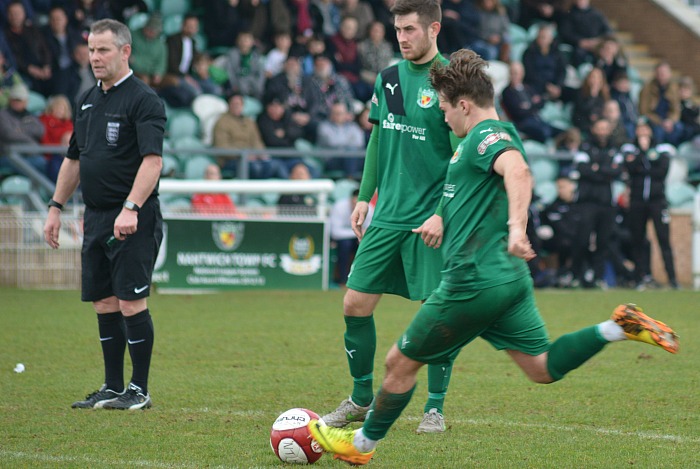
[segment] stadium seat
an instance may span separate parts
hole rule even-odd
[[[262,112],[263,108],[262,103],[258,100],[254,98],[248,96],[244,96],[243,115],[252,119],[256,119],[258,115]]]
[[[195,156],[207,156],[206,150],[207,146],[201,141],[195,137],[183,137],[174,141],[172,145],[172,150],[180,162],[185,162],[189,159]],[[184,152],[180,150],[201,150],[201,152],[197,151],[190,151]]]
[[[528,48],[529,44],[525,42],[515,43],[511,44],[510,53],[510,60],[513,62],[521,62],[524,52]]]
[[[541,118],[547,123],[555,127],[562,129],[568,129],[572,124],[572,104],[566,104],[566,105],[559,101],[553,102],[548,100],[540,112]]]
[[[557,162],[553,160],[545,158],[539,158],[533,160],[530,164],[530,168],[536,185],[545,182],[552,182],[556,180],[559,171]]]
[[[163,17],[174,15],[183,15],[187,13],[191,8],[191,4],[189,0],[162,0],[160,6],[160,12]]]
[[[526,154],[530,161],[533,161],[538,158],[547,157],[550,153],[549,148],[544,144],[534,140],[527,139],[523,141],[523,146]]]
[[[357,181],[349,179],[340,179],[335,182],[335,187],[331,193],[331,199],[334,201],[343,200],[341,199],[349,198],[355,189],[359,188],[359,184]]]
[[[31,90],[29,92],[29,98],[27,104],[27,111],[35,115],[39,115],[45,110],[47,101],[45,97],[39,93]]]
[[[141,29],[147,22],[149,18],[149,14],[142,12],[137,12],[130,17],[128,21],[128,27],[132,32]]]
[[[500,61],[490,61],[486,70],[487,73],[491,79],[494,87],[494,94],[499,97],[503,89],[508,85],[509,79],[509,65]]]
[[[194,99],[192,103],[192,111],[199,119],[201,123],[208,117],[212,115],[220,115],[220,114],[228,111],[228,104],[226,100],[219,96],[211,94],[201,94]]]
[[[680,144],[677,150],[678,151],[677,155],[682,158],[686,160],[694,161],[700,160],[700,145],[696,144],[692,141],[688,141]]]
[[[544,181],[536,184],[534,188],[534,193],[540,200],[543,205],[548,205],[552,203],[556,198],[558,194],[556,183],[552,181]]]
[[[670,208],[692,208],[694,202],[695,192],[696,192],[693,186],[685,182],[673,182],[666,185],[666,195]]]
[[[213,159],[207,156],[199,155],[195,155],[188,158],[185,163],[184,175],[186,179],[203,179],[204,177],[206,167],[215,162]]]
[[[509,35],[511,44],[522,43],[528,43],[530,39],[529,40],[529,35],[527,30],[520,26],[512,22],[509,26]]]
[[[179,14],[174,14],[170,15],[163,15],[163,33],[166,37],[177,33],[181,31],[183,20],[183,15]],[[170,3],[170,0],[167,1],[163,3]]]
[[[19,175],[13,175],[4,179],[0,185],[0,195],[5,203],[12,204],[21,204],[25,197],[31,193],[31,182],[27,177]]]
[[[684,159],[676,157],[671,157],[670,160],[669,170],[666,179],[666,184],[670,184],[678,182],[686,182],[688,175],[689,170],[688,167],[688,162]]]
[[[196,116],[192,113],[188,111],[179,111],[174,113],[168,120],[167,128],[170,139],[176,138],[179,139],[185,137],[195,137],[199,131],[199,122]]]
[[[207,117],[201,121],[201,130],[202,136],[201,141],[206,145],[213,145],[213,136],[214,128],[221,114],[215,114]]]
[[[179,177],[180,173],[180,163],[176,157],[171,155],[164,154],[162,157],[162,162],[163,164],[161,172],[161,176],[166,177]]]

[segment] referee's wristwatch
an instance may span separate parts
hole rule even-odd
[[[63,204],[62,204],[58,202],[53,199],[50,199],[47,205],[48,205],[49,208],[54,207],[61,211],[63,210]]]
[[[131,201],[127,200],[123,203],[123,207],[127,209],[128,210],[134,211],[138,213],[140,211],[140,207],[135,203]]]

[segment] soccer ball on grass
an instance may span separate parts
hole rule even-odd
[[[311,419],[316,419],[322,421],[318,414],[307,409],[301,408],[294,408],[282,413],[273,424],[270,435],[270,443],[273,451],[280,460],[287,463],[306,464],[314,464],[322,455],[322,448],[310,435],[307,426]]]

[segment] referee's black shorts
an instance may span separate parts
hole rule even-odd
[[[108,247],[107,242],[113,235],[114,223],[123,207],[104,210],[86,208],[84,215],[84,237],[82,249],[82,300],[92,302],[115,296],[121,300],[131,301],[147,297],[150,293],[152,274],[163,235],[162,224],[162,217],[158,198],[154,196],[149,198],[139,210],[137,232],[127,237],[124,241],[118,241]]]

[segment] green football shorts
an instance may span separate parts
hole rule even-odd
[[[550,343],[547,331],[534,300],[533,280],[528,276],[509,283],[477,291],[446,291],[441,284],[419,310],[405,332],[397,342],[398,347],[404,355],[419,362],[436,364],[445,362],[449,356],[480,336],[498,350],[513,350],[536,356],[549,350]]]
[[[400,231],[374,227],[370,226],[362,238],[348,277],[347,287],[359,292],[375,294],[391,293],[413,300],[425,300],[439,284],[442,265],[441,250],[427,247],[419,235],[410,231]]]

